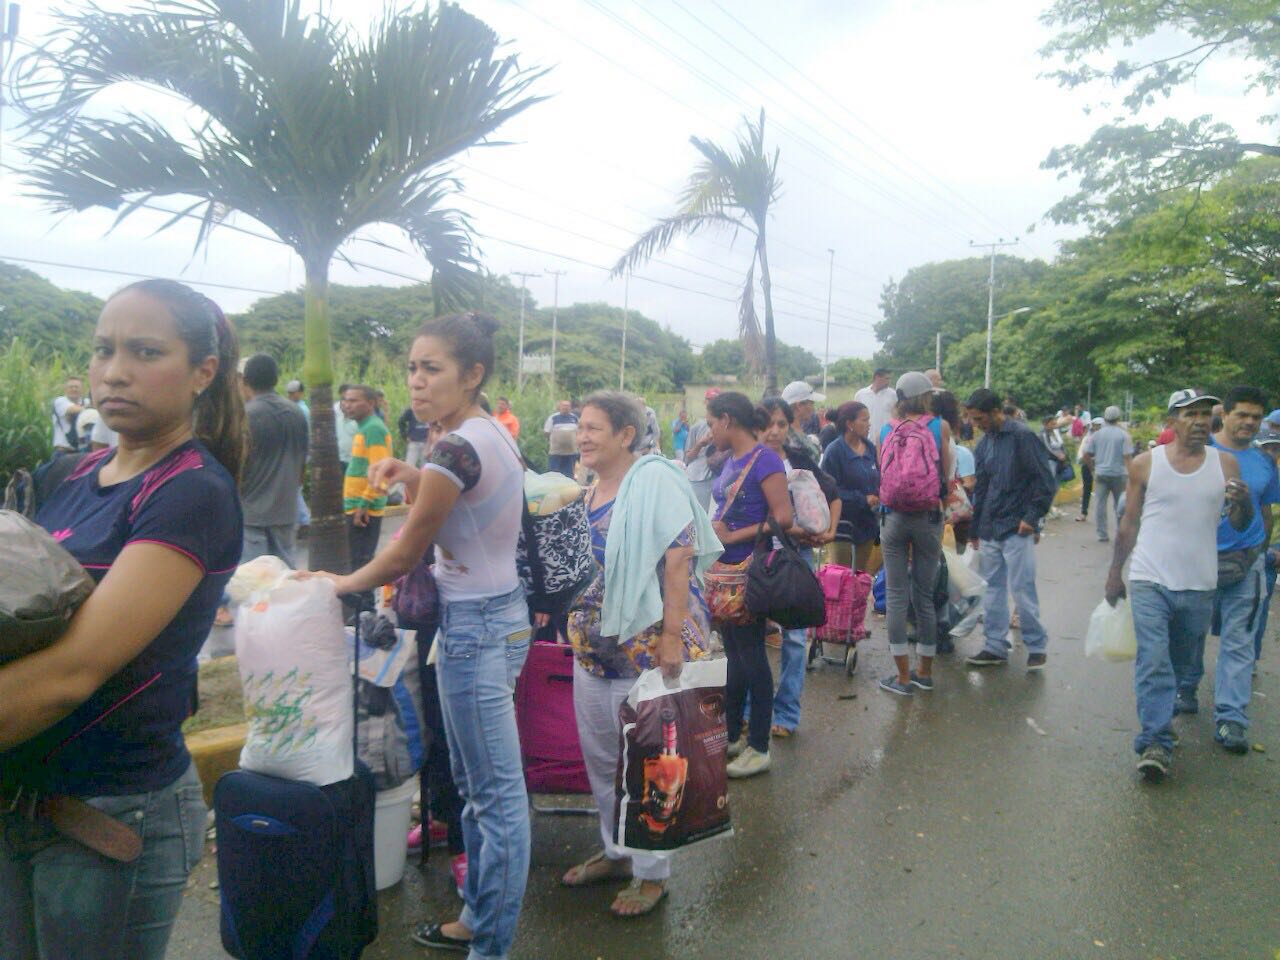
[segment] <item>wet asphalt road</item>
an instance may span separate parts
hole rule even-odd
[[[1093,541],[1092,524],[1052,521],[1038,552],[1041,607],[1051,637],[1047,672],[1026,674],[1024,649],[1016,646],[1009,667],[966,671],[960,655],[978,649],[981,627],[939,666],[937,690],[905,701],[877,690],[874,679],[890,667],[882,618],[875,617],[854,678],[829,665],[807,676],[800,732],[775,745],[772,772],[732,786],[735,833],[677,855],[668,901],[650,918],[619,922],[607,913],[615,887],[562,890],[557,877],[599,847],[595,819],[534,816],[533,864],[513,960],[696,958],[851,960],[858,958],[1161,958],[1165,960],[1275,960],[1280,951],[1280,647],[1269,637],[1251,708],[1251,739],[1267,751],[1232,757],[1213,744],[1210,715],[1183,719],[1172,779],[1156,787],[1141,784],[1134,774],[1132,667],[1084,660],[1082,634],[1099,596],[1109,550]],[[381,895],[382,934],[366,958],[406,958],[430,954],[408,941],[408,930],[423,919],[453,919],[458,909],[442,852],[422,871],[411,864],[403,884]],[[219,957],[213,857],[194,874],[170,949],[171,957]],[[1209,673],[1201,702],[1212,701]]]

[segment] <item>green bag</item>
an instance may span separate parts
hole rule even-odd
[[[93,590],[94,582],[81,565],[43,529],[17,512],[0,509],[0,542],[4,547],[0,554],[0,663],[19,658],[49,645],[64,632],[73,614]]]

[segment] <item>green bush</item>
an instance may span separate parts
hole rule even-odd
[[[61,392],[64,376],[64,365],[57,357],[37,362],[34,352],[21,341],[15,339],[6,345],[0,345],[0,490],[6,484],[14,471],[20,468],[31,469],[49,458],[52,452],[51,402]]]

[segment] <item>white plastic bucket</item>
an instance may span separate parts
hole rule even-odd
[[[407,851],[407,836],[411,820],[412,802],[418,788],[418,777],[413,777],[399,786],[376,794],[374,829],[375,881],[377,890],[387,889],[400,882],[405,870]]]

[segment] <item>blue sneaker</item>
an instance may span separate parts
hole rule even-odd
[[[1218,724],[1214,737],[1215,741],[1221,745],[1229,752],[1236,754],[1244,754],[1248,752],[1249,746],[1244,727],[1241,723],[1234,721],[1224,721]]]
[[[934,687],[934,682],[932,677],[923,678],[917,675],[915,671],[911,671],[910,676],[910,684],[915,687],[923,691],[932,691]]]
[[[906,684],[901,683],[896,676],[891,676],[880,679],[879,686],[882,690],[901,696],[911,696],[913,692],[910,682]]]

